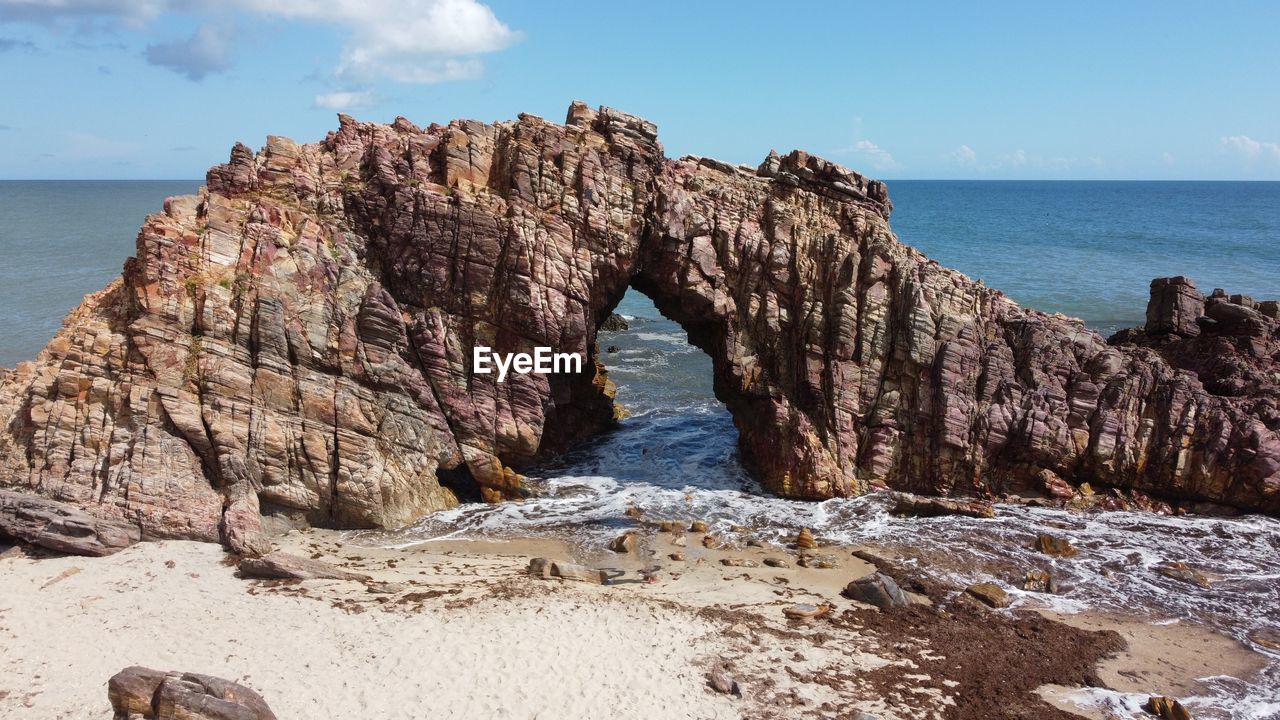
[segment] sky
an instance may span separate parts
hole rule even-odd
[[[1280,2],[1022,2],[802,3],[701,0],[620,2],[421,0],[0,0],[0,178],[199,178],[239,140],[259,148],[269,133],[315,142],[337,126],[336,112],[388,123],[400,114],[421,125],[464,117],[495,122],[527,112],[560,122],[572,99],[632,112],[656,122],[668,156],[695,154],[755,165],[770,151],[800,148],[883,179],[1280,179]]]

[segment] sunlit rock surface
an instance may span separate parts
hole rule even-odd
[[[1106,341],[1072,318],[1031,311],[898,242],[887,223],[892,206],[885,185],[798,150],[749,169],[702,158],[666,159],[653,124],[621,112],[574,103],[564,126],[530,116],[494,125],[464,120],[421,128],[401,118],[389,126],[345,118],[323,142],[305,145],[274,136],[259,153],[237,144],[228,163],[212,169],[201,195],[173,198],[145,222],[122,278],[85,300],[36,360],[0,374],[0,484],[76,504],[92,514],[134,522],[145,536],[220,540],[245,553],[261,551],[265,526],[397,527],[473,494],[490,501],[521,497],[521,471],[614,423],[613,385],[597,360],[596,333],[630,284],[649,294],[713,359],[716,393],[734,415],[746,456],[770,491],[806,499],[854,495],[880,485],[927,494],[988,496],[1040,486],[1043,470],[1073,482],[1136,489],[1164,497],[1280,513],[1280,415],[1276,305],[1221,293],[1207,299],[1185,278],[1154,283],[1147,325]],[[470,350],[478,344],[506,353],[543,346],[584,356],[581,374],[473,375]]]

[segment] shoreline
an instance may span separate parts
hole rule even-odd
[[[108,716],[105,680],[129,664],[206,673],[237,681],[260,692],[280,717],[479,717],[850,717],[861,711],[879,718],[977,717],[986,687],[1037,681],[1026,693],[988,698],[1010,717],[1107,717],[1070,704],[1067,696],[1093,676],[1120,692],[1193,693],[1208,663],[1240,673],[1261,669],[1267,658],[1203,627],[1089,613],[1066,616],[988,610],[960,602],[942,607],[919,595],[912,607],[884,612],[842,598],[840,588],[875,567],[843,547],[821,547],[812,552],[833,559],[832,567],[798,567],[793,553],[778,547],[703,548],[696,533],[687,534],[686,562],[662,561],[656,584],[637,582],[635,572],[648,563],[640,553],[576,558],[624,569],[626,582],[604,586],[532,578],[526,570],[530,557],[572,558],[571,547],[555,540],[449,540],[392,549],[349,544],[340,531],[307,530],[276,538],[277,549],[369,576],[370,581],[239,579],[229,556],[217,545],[181,541],[143,542],[106,558],[40,557],[16,548],[0,558],[0,628],[9,662],[0,667],[0,718],[74,718]],[[1032,667],[949,667],[940,658],[978,658],[1007,647],[1045,653]],[[834,612],[807,623],[784,618],[782,609],[805,602],[834,604]],[[731,673],[743,689],[741,699],[710,690],[708,674],[717,669]],[[1109,643],[1110,630],[1129,639],[1129,650],[1097,664],[1090,654]],[[766,556],[784,560],[790,567],[725,566],[721,560],[762,561]],[[675,551],[671,536],[656,536],[652,550],[658,558]],[[1037,683],[1056,672],[1058,683]]]

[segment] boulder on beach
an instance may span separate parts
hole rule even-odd
[[[592,584],[604,584],[607,578],[604,571],[573,563],[561,561],[553,561],[546,558],[531,558],[528,568],[529,574],[545,579],[557,578],[568,581],[581,582]]]
[[[371,579],[366,575],[351,572],[322,561],[277,551],[258,557],[241,559],[237,566],[242,577],[266,579],[291,579],[295,580],[326,579],[366,581]]]
[[[1010,603],[1010,597],[1004,589],[994,583],[986,582],[973,584],[967,587],[965,591],[968,595],[980,601],[989,607],[998,609],[1008,607]]]
[[[114,720],[133,720],[138,717],[150,720],[276,720],[276,716],[258,693],[240,684],[215,677],[196,673],[159,671],[140,666],[131,666],[114,675],[108,682],[108,695],[113,711]]]
[[[0,489],[0,540],[13,539],[50,550],[74,555],[93,556],[107,556],[140,541],[141,533],[137,526],[120,521],[95,517],[72,505],[42,497]]]
[[[871,575],[851,581],[843,591],[844,596],[852,600],[872,605],[879,608],[905,607],[910,604],[910,600],[890,576],[877,572]]]
[[[628,532],[614,538],[609,544],[609,549],[615,553],[624,554],[634,553],[638,540],[638,535],[634,532]]]

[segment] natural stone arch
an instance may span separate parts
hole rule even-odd
[[[631,284],[646,293],[713,358],[716,393],[734,415],[745,454],[775,493],[813,498],[856,494],[879,485],[932,493],[993,494],[1043,481],[1043,473],[1276,513],[1280,487],[1274,306],[1226,297],[1205,301],[1206,333],[1187,338],[1187,302],[1163,323],[1168,297],[1153,303],[1157,321],[1113,347],[1072,319],[1022,309],[999,293],[932,262],[892,236],[886,186],[802,152],[770,157],[756,170],[695,158],[667,160],[651,123],[623,113],[573,104],[564,126],[530,116],[494,125],[465,120],[421,129],[403,118],[388,126],[342,119],[325,141],[305,146],[273,136],[259,154],[239,144],[197,197],[172,198],[143,227],[121,280],[85,300],[38,359],[0,377],[0,483],[76,503],[99,515],[128,518],[150,536],[219,539],[246,553],[262,548],[262,522],[391,528],[458,501],[446,483],[473,483],[488,501],[522,496],[519,471],[601,430],[613,420],[612,386],[596,360],[595,331]],[[470,348],[481,342],[503,352],[545,345],[588,360],[579,375],[516,376],[504,383],[469,372]]]

